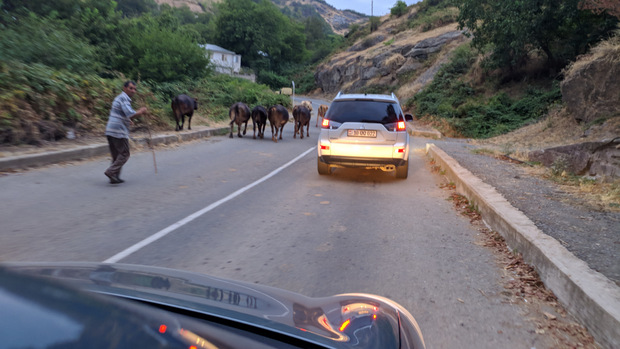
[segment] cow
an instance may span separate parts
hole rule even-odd
[[[282,134],[283,128],[289,120],[289,115],[288,111],[284,106],[280,105],[275,105],[270,107],[268,111],[268,117],[270,124],[272,132],[272,140],[277,143],[278,137],[278,128],[279,130],[279,139],[282,139]]]
[[[320,119],[322,124],[322,121],[325,116],[328,109],[328,106],[323,104],[321,104],[318,109],[317,116],[317,122],[315,127],[318,127],[319,123],[319,121]]]
[[[309,101],[307,100],[305,100],[301,102],[301,105],[304,106],[311,112],[313,111],[312,103]]]
[[[233,138],[233,134],[234,124],[238,124],[238,137],[241,138],[241,125],[245,124],[243,135],[245,135],[247,130],[247,123],[251,117],[251,113],[249,107],[245,103],[241,102],[237,102],[232,105],[229,110],[230,124],[230,134],[229,138]]]
[[[303,126],[306,126],[306,133],[309,138],[309,126],[311,117],[311,113],[309,109],[302,105],[298,105],[293,108],[294,128],[294,137],[295,139],[297,134],[299,130],[301,140],[304,138]]]
[[[173,111],[176,123],[176,131],[179,131],[183,129],[184,121],[186,114],[188,117],[188,130],[191,130],[191,119],[195,110],[197,110],[198,106],[197,99],[184,94],[177,95],[172,101],[171,106]]]
[[[251,113],[251,117],[253,121],[253,125],[258,126],[258,137],[262,139],[264,138],[264,133],[266,125],[267,119],[267,110],[263,107],[259,105],[253,108]],[[254,127],[254,139],[256,139],[256,127]]]

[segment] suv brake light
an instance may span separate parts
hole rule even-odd
[[[397,130],[400,131],[405,131],[406,129],[406,125],[404,121],[399,121],[397,124]]]
[[[330,121],[331,120],[323,118],[325,119],[322,120],[322,125],[321,123],[322,128],[329,128],[329,125]]]

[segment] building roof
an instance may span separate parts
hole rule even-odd
[[[236,55],[236,53],[225,49],[216,45],[210,44],[207,44],[203,45],[199,45],[209,51],[226,53],[234,55]]]

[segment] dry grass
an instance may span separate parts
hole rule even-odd
[[[477,153],[495,157],[509,156],[509,160],[517,159],[527,163],[529,151],[585,142],[601,141],[605,139],[610,140],[620,135],[620,116],[589,125],[577,122],[574,117],[563,109],[558,108],[551,111],[548,116],[540,121],[504,135],[485,140],[475,140],[471,142],[483,147]],[[562,187],[562,190],[579,196],[587,206],[594,210],[620,212],[620,180],[603,182],[564,173],[555,173],[553,169],[542,166],[532,166],[525,168],[530,174],[553,181]]]
[[[579,71],[584,67],[594,61],[601,60],[605,62],[616,63],[620,63],[620,30],[617,30],[614,36],[607,40],[601,42],[591,49],[589,53],[580,57],[573,63],[566,68],[564,72],[567,77],[572,75]]]
[[[616,117],[589,124],[585,124],[577,122],[574,117],[563,108],[557,108],[551,110],[545,118],[533,124],[521,128],[507,134],[483,140],[475,140],[474,144],[498,147],[510,147],[517,151],[521,151],[525,152],[533,150],[585,142],[598,141],[605,139],[611,139],[620,136],[620,118]]]

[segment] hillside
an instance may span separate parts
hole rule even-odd
[[[547,115],[512,132],[488,139],[481,139],[476,142],[501,154],[541,163],[549,167],[561,167],[570,173],[600,177],[620,177],[620,101],[620,83],[617,78],[620,74],[620,33],[616,36],[597,45],[589,54],[581,56],[563,72],[564,79],[560,81],[561,101],[550,108]],[[456,49],[471,41],[458,28],[454,21],[443,23],[456,9],[445,9],[442,20],[424,28],[420,26],[404,30],[406,22],[416,17],[417,6],[411,6],[407,14],[398,18],[384,16],[378,29],[370,34],[363,35],[348,48],[333,55],[316,68],[315,77],[318,88],[314,93],[329,99],[339,91],[376,93],[395,92],[404,105],[415,108],[413,97],[431,83],[439,70],[450,61]],[[529,90],[553,83],[531,79],[526,79],[490,88],[485,80],[493,77],[481,73],[480,59],[460,79],[473,85],[473,89],[488,95],[502,93],[517,99]],[[439,129],[445,136],[460,137],[445,121],[432,115],[416,121]]]
[[[306,7],[313,8],[330,26],[335,34],[345,35],[352,24],[359,24],[367,21],[367,17],[351,11],[341,11],[328,4],[323,1],[317,0],[273,0],[274,4],[282,8],[286,7],[293,12],[300,7]],[[159,4],[166,4],[177,7],[187,6],[191,11],[198,12],[211,11],[213,4],[222,0],[154,0]]]
[[[445,137],[469,137],[503,154],[562,168],[579,175],[620,175],[620,80],[620,44],[619,33],[597,45],[562,72],[552,74],[521,74],[521,79],[503,80],[496,71],[485,71],[481,66],[482,57],[469,44],[472,39],[459,30],[456,21],[458,10],[445,2],[437,6],[425,1],[408,7],[400,17],[385,15],[377,21],[375,30],[371,31],[367,17],[348,11],[338,11],[321,0],[272,0],[286,12],[297,17],[317,12],[339,32],[346,32],[345,46],[322,61],[314,70],[305,69],[303,77],[305,85],[319,87],[311,94],[328,100],[339,92],[396,93],[406,109],[416,115],[418,123],[425,123],[441,131]],[[77,128],[81,134],[98,133],[107,118],[107,102],[113,98],[116,90],[114,81],[93,75],[67,75],[57,79],[58,69],[23,63],[10,65],[0,62],[3,88],[7,93],[0,102],[4,127],[0,129],[0,139],[9,144],[38,144],[44,141],[56,141],[67,136],[67,127]],[[97,56],[89,56],[89,51],[85,45],[65,49],[61,45],[71,40],[51,40],[71,36],[63,27],[55,28],[59,35],[47,37],[32,35],[41,26],[49,27],[48,22],[33,23],[29,26],[14,27],[11,32],[14,38],[6,41],[14,49],[5,51],[19,58],[31,47],[49,45],[45,52],[61,67],[70,66],[71,59],[83,57],[98,63]],[[162,90],[144,94],[142,102],[150,105],[163,125],[168,121],[169,105],[154,94],[163,95]],[[187,6],[194,12],[210,11],[217,0],[155,0],[175,6]],[[226,116],[225,110],[230,104],[231,93],[218,93],[224,102],[219,105],[210,104],[206,118]],[[459,68],[449,76],[442,75],[442,68],[454,66],[456,61]],[[463,125],[485,130],[476,134],[463,132]],[[212,101],[212,96],[196,90],[202,100]],[[96,65],[79,62],[72,67],[91,67]],[[170,95],[172,86],[157,86]],[[65,54],[81,48],[84,55]],[[214,91],[224,90],[227,83],[221,82]],[[530,67],[535,71],[537,62],[534,58]],[[144,41],[137,40],[134,44],[141,46]],[[167,67],[155,63],[152,68]],[[21,28],[33,29],[24,34]],[[362,24],[351,26],[359,20]],[[517,109],[526,116],[515,113]]]

